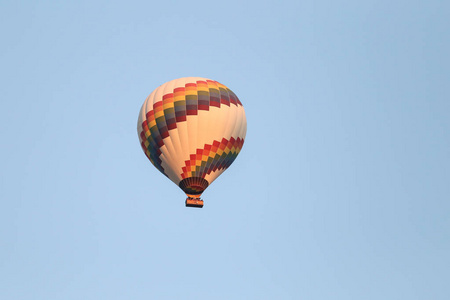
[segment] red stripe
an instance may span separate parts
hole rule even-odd
[[[164,139],[168,137],[169,137],[169,134],[166,127],[166,130],[161,133],[162,140],[163,139]]]
[[[162,99],[165,100],[169,98],[173,98],[173,93],[168,93],[170,94],[163,95]]]
[[[186,116],[184,115],[182,116],[177,116],[176,118],[176,122],[181,122],[186,121]]]

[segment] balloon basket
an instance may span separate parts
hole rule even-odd
[[[203,207],[203,200],[202,200],[199,198],[194,198],[188,197],[186,200],[185,205],[186,203],[186,207],[190,207],[201,208]]]

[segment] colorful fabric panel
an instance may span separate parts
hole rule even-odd
[[[191,177],[196,177],[205,178],[206,175],[212,172],[228,168],[233,162],[239,153],[243,145],[244,140],[240,138],[235,139],[233,137],[228,140],[224,138],[220,141],[214,141],[211,145],[205,144],[203,149],[197,149],[196,153],[190,155],[190,160],[185,161],[185,165],[182,169],[183,173],[180,175],[183,179]]]

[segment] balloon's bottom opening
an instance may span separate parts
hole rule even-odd
[[[201,195],[206,188],[207,188],[209,184],[208,181],[201,177],[190,177],[184,179],[179,182],[179,186],[186,194],[191,195]]]

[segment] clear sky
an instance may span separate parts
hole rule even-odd
[[[450,89],[450,6],[448,1],[73,1],[5,1],[0,2],[1,63],[0,176],[0,299],[301,299],[450,299]],[[139,109],[149,93],[165,81],[188,76],[208,77],[227,85],[239,96],[247,112],[248,130],[245,145],[233,165],[203,193],[204,209],[184,208],[185,194],[151,165],[139,145],[136,126]]]

